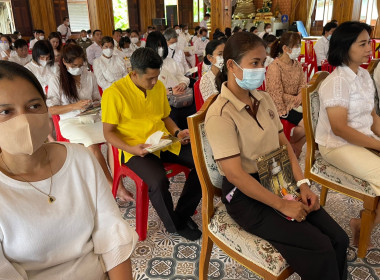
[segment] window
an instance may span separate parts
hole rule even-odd
[[[331,20],[333,7],[333,0],[316,0],[315,17],[315,21],[322,21],[322,25],[324,26],[327,22]]]
[[[128,8],[127,0],[112,0],[113,4],[113,8],[114,18],[115,29],[119,28],[124,30],[130,27],[129,23]]]
[[[193,22],[199,22],[203,19],[204,15],[204,1],[202,0],[193,0]]]
[[[166,6],[175,5],[179,6],[178,5],[178,0],[164,0],[165,10],[165,18],[167,18],[167,15]]]
[[[12,1],[9,0],[5,1],[0,1],[0,33],[7,34],[12,34],[15,30],[13,15],[12,11],[11,2]]]
[[[360,21],[363,22],[375,27],[378,16],[377,5],[377,1],[373,0],[362,0],[361,10],[360,15]]]
[[[86,30],[90,29],[89,17],[88,10],[87,1],[85,0],[68,0],[67,2],[68,8],[68,12],[69,14],[71,31],[74,32],[79,32],[82,30]]]

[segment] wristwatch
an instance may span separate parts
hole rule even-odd
[[[179,129],[175,131],[174,136],[177,137],[178,137],[178,135],[181,130],[182,129]]]
[[[297,181],[296,185],[298,186],[296,187],[300,187],[302,184],[306,183],[309,187],[311,185],[310,181],[307,179],[304,179]]]
[[[169,87],[168,90],[169,90],[169,94],[173,95],[171,94],[173,94],[173,90],[172,87]]]

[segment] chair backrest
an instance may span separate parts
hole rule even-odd
[[[221,193],[222,177],[213,158],[213,154],[206,135],[204,124],[205,117],[208,109],[217,97],[217,95],[213,95],[207,99],[200,110],[195,114],[187,118],[190,135],[190,139],[194,161],[197,172],[202,188],[202,198],[207,209],[202,209],[202,216],[209,222],[213,214],[213,199],[215,194],[220,195]]]
[[[306,40],[305,43],[305,62],[308,63],[309,63],[314,60],[315,54],[314,49],[314,45],[312,40]]]
[[[204,103],[204,102],[200,89],[200,79],[198,79],[194,84],[194,96],[196,108],[197,111],[201,109],[201,108]]]
[[[199,63],[197,63],[198,71],[198,78],[199,80],[202,76],[203,65],[203,61]]]
[[[60,118],[60,116],[58,115],[52,115],[52,118],[54,125],[56,136],[57,141],[64,142],[69,142],[69,140],[63,137],[61,133],[59,124]]]
[[[374,72],[374,71],[378,64],[380,60],[380,59],[372,59],[369,64],[367,68],[367,70],[372,77]]]

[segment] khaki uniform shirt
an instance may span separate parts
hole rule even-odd
[[[248,173],[257,173],[257,168],[256,159],[259,157],[279,148],[279,132],[282,132],[282,125],[271,97],[265,92],[255,90],[251,92],[251,96],[253,111],[251,111],[250,107],[241,101],[226,87],[226,82],[222,86],[221,93],[210,107],[207,113],[205,123],[206,134],[212,149],[214,157],[218,166],[220,173],[224,175],[218,160],[240,155],[243,169]]]

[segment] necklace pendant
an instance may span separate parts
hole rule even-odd
[[[48,201],[51,205],[56,199],[54,196],[48,195]]]

